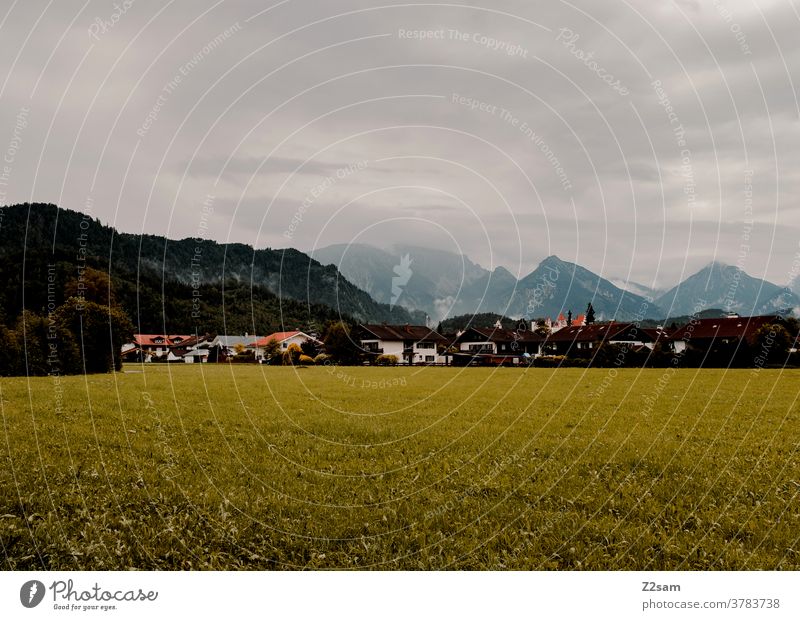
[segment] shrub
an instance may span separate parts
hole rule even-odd
[[[314,363],[317,365],[330,365],[332,362],[332,358],[329,354],[321,353],[314,358]]]
[[[304,365],[314,365],[315,361],[314,358],[311,357],[307,355],[300,355],[298,361],[299,364]]]
[[[532,364],[534,367],[551,368],[558,367],[563,365],[567,357],[564,356],[549,355],[551,356],[541,356],[534,359]]]
[[[240,354],[236,354],[229,360],[234,363],[256,363],[255,352],[251,350],[250,351],[246,351]]]
[[[381,366],[395,366],[398,364],[398,360],[397,356],[393,355],[382,354],[377,357],[374,364]]]
[[[302,354],[302,351],[299,345],[292,343],[288,347],[283,353],[282,358],[283,365],[293,365],[297,363],[299,359]]]

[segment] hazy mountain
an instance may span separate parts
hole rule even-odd
[[[657,290],[645,285],[632,281],[621,278],[613,278],[608,281],[623,291],[627,291],[643,297],[648,297],[655,299],[663,294],[664,290]]]
[[[199,324],[198,329],[220,330],[228,325],[253,327],[310,325],[341,316],[363,321],[424,322],[424,316],[414,315],[401,307],[390,308],[377,302],[342,276],[335,267],[324,266],[298,250],[256,250],[245,244],[219,244],[213,241],[192,239],[172,240],[159,236],[122,233],[80,213],[43,204],[25,204],[0,208],[0,277],[5,284],[0,294],[0,311],[8,321],[22,311],[23,293],[26,307],[40,313],[47,302],[48,265],[54,265],[59,286],[68,278],[74,278],[79,267],[85,265],[111,274],[125,309],[143,330],[183,330],[198,323],[192,317],[193,290],[203,286],[203,295],[199,297],[209,326]]]
[[[657,305],[634,293],[620,289],[609,281],[578,265],[564,261],[555,256],[549,256],[535,270],[519,282],[507,315],[512,316],[523,316],[530,319],[545,316],[556,318],[562,311],[565,315],[571,310],[574,318],[584,313],[590,301],[593,306],[597,320],[640,320],[664,315]]]
[[[393,246],[383,249],[364,244],[338,244],[315,250],[311,255],[321,263],[334,265],[352,283],[366,291],[377,301],[424,312],[434,320],[439,320],[447,316],[478,312],[503,312],[518,280],[506,269],[500,266],[492,272],[476,264],[466,257],[452,252],[409,245]]]
[[[752,277],[737,267],[718,262],[713,262],[659,297],[656,302],[671,315],[686,314],[709,308],[718,308],[743,315],[756,315],[772,313],[800,306],[800,299],[791,290],[757,278]]]
[[[461,255],[444,251],[408,246],[379,249],[366,244],[328,246],[312,253],[317,260],[337,266],[345,277],[384,304],[392,301],[392,284],[401,268],[401,260],[407,256],[409,276],[395,302],[405,307],[426,312],[434,321],[465,314],[494,313],[514,317],[538,318],[548,316],[556,318],[559,313],[571,310],[576,317],[583,312],[591,300],[598,320],[616,318],[620,320],[661,316],[661,311],[653,303],[647,304],[641,296],[625,291],[582,267],[562,261],[554,256],[545,260],[532,273],[518,281],[507,269],[500,267],[490,272]]]

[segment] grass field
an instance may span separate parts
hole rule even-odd
[[[647,370],[391,368],[299,368],[183,365],[126,367],[124,373],[83,377],[0,379],[2,427],[0,446],[0,540],[5,569],[268,569],[273,568],[492,569],[800,569],[800,371]]]

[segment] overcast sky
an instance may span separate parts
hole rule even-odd
[[[786,284],[796,272],[800,235],[800,4],[794,0],[589,0],[580,2],[489,0],[437,4],[339,0],[52,2],[27,0],[3,3],[0,13],[0,145],[5,159],[0,202],[51,202],[91,214],[123,231],[243,242],[260,247],[295,247],[307,251],[333,243],[412,243],[461,252],[487,268],[502,265],[523,276],[551,253],[607,276],[667,287],[714,259],[738,265],[750,274]]]

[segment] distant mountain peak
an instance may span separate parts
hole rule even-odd
[[[712,261],[701,270],[685,279],[677,285],[656,299],[656,303],[670,314],[691,314],[700,309],[719,308],[745,315],[768,314],[799,306],[800,300],[790,290],[762,279],[751,276],[739,267],[718,261]]]
[[[509,276],[516,279],[514,275],[506,268],[501,265],[501,266],[496,267],[493,273],[493,276]]]
[[[563,260],[556,255],[550,255],[541,261],[539,266],[551,267],[572,264]]]

